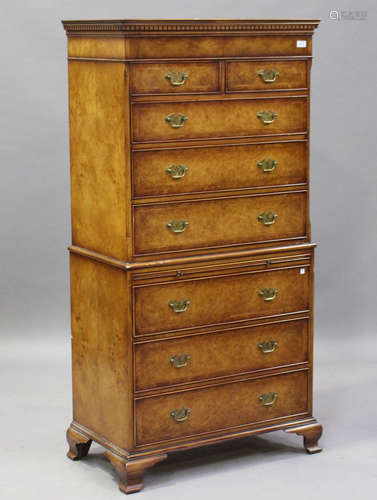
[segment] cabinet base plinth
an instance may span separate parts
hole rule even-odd
[[[163,449],[158,449],[146,451],[129,452],[102,438],[92,431],[75,422],[67,429],[67,438],[70,448],[67,456],[72,460],[79,460],[87,455],[93,440],[106,448],[104,453],[114,468],[119,478],[119,489],[126,494],[137,492],[143,488],[143,479],[145,472],[156,464],[166,459],[170,453],[192,449],[204,446],[228,441],[243,437],[255,435],[261,435],[266,432],[281,430],[291,434],[296,434],[303,437],[304,447],[309,454],[319,453],[323,450],[317,445],[322,433],[322,426],[311,416],[305,421],[289,422],[271,427],[247,430],[237,435],[220,436],[218,440],[212,439],[197,441],[180,445],[172,445]]]

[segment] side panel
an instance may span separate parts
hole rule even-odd
[[[70,258],[71,270],[71,307],[72,341],[73,391],[73,400],[74,420],[121,448],[131,449],[133,436],[132,407],[132,355],[130,309],[129,304],[129,291],[126,273],[122,270],[75,255],[71,254]]]
[[[130,194],[128,136],[129,138],[128,91],[125,76],[125,68],[124,63],[69,61],[69,99],[70,121],[72,225],[72,239],[74,244],[89,249],[120,259],[127,259],[126,240],[129,227],[127,220],[126,201]]]

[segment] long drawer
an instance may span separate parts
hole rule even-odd
[[[188,193],[270,186],[304,183],[307,179],[306,156],[306,141],[269,144],[255,144],[231,146],[170,149],[147,151],[134,151],[132,158],[133,172],[133,193],[134,197],[181,194]]]
[[[141,142],[170,141],[194,139],[260,136],[264,136],[294,133],[304,133],[307,129],[307,102],[305,97],[291,97],[287,98],[236,99],[193,102],[141,103],[133,103],[132,121],[133,125],[133,142]]]
[[[193,436],[204,433],[230,430],[235,428],[279,419],[295,415],[303,415],[308,413],[308,371],[298,372],[227,384],[219,386],[136,400],[136,444],[141,445]]]
[[[181,281],[159,282],[134,286],[134,316],[136,337],[162,332],[172,332],[184,329],[191,329],[203,326],[236,322],[259,317],[276,315],[308,310],[310,306],[310,268],[293,262],[284,268],[266,269],[259,271],[246,269],[226,275],[221,273],[210,276],[199,276]]]
[[[135,384],[136,390],[143,390],[206,379],[249,372],[274,367],[304,362],[308,360],[308,319],[296,320],[228,330],[217,333],[211,333],[191,337],[142,343],[135,345]]]
[[[172,251],[186,251],[192,249],[204,249],[208,247],[222,247],[259,242],[267,242],[287,239],[302,238],[306,237],[306,191],[264,195],[256,195],[183,202],[161,203],[150,205],[135,205],[134,210],[134,244],[135,254],[140,254],[160,253]]]
[[[312,38],[306,34],[261,34],[256,31],[256,36],[240,36],[236,35],[228,36],[190,36],[187,32],[182,36],[173,37],[154,34],[151,38],[133,37],[128,49],[128,58],[151,59],[171,58],[180,59],[184,55],[197,58],[257,57],[264,56],[270,57],[283,56],[310,56],[312,52]],[[71,46],[75,43],[75,39],[71,36],[70,41]]]

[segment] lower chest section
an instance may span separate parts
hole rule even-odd
[[[162,442],[173,442],[283,422],[309,415],[311,411],[312,301],[312,252],[300,252],[273,256],[268,255],[252,260],[242,260],[226,263],[211,263],[205,266],[184,266],[180,269],[157,269],[152,272],[134,272],[132,280],[134,396],[134,438],[136,447],[154,446]]]

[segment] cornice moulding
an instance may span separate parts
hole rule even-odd
[[[303,33],[301,32],[313,33],[321,20],[310,20],[298,19],[296,20],[81,20],[72,20],[62,21],[65,30],[68,35],[80,35],[101,34],[102,36],[121,35],[127,36],[138,35],[173,34],[181,33],[194,34],[219,34],[272,33]]]

